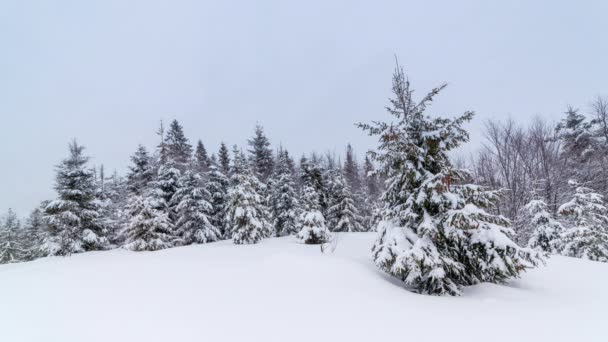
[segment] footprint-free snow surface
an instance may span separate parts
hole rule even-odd
[[[0,265],[0,341],[72,342],[163,341],[405,341],[608,341],[608,264],[554,256],[546,266],[532,271],[506,285],[483,284],[466,289],[463,297],[431,297],[408,292],[398,282],[376,270],[370,259],[370,250],[375,233],[339,234],[337,248],[333,254],[322,254],[319,247],[297,244],[293,238],[268,239],[257,245],[233,245],[230,241],[151,252],[131,252],[124,250],[87,253],[64,258],[48,258],[22,264]]]

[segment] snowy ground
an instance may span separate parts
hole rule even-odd
[[[269,239],[252,246],[236,245],[226,242],[178,248],[156,252],[136,253],[123,250],[89,253],[66,258],[48,258],[29,263],[0,266],[0,341],[76,341],[282,341],[447,341],[506,341],[608,341],[608,265],[561,257],[552,258],[546,267],[530,272],[507,286],[485,284],[467,289],[463,297],[432,297],[413,294],[405,290],[396,282],[377,271],[370,261],[369,250],[375,234],[340,234],[337,251],[332,255],[322,255],[318,246],[298,245],[293,238]]]

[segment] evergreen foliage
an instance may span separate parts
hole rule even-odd
[[[186,168],[190,161],[192,153],[192,147],[189,143],[183,131],[183,128],[177,120],[173,120],[168,130],[164,141],[166,150],[167,157],[174,162],[176,166],[182,171]]]
[[[276,168],[270,183],[270,196],[269,201],[275,236],[284,236],[298,233],[297,225],[297,221],[299,213],[299,205],[298,196],[294,179],[294,175],[291,169],[289,153],[286,150],[280,149],[277,154]]]
[[[185,172],[179,181],[179,189],[175,194],[173,199],[177,215],[177,219],[175,224],[176,232],[184,244],[200,243],[204,243],[216,241],[221,237],[220,231],[210,222],[209,217],[212,213],[213,209],[211,205],[206,199],[210,197],[210,194],[200,186],[200,176],[192,171]]]
[[[322,244],[327,242],[331,239],[331,235],[325,224],[325,219],[320,210],[319,197],[314,187],[310,185],[305,185],[302,191],[301,199],[302,205],[302,211],[299,217],[298,223],[299,231],[296,238],[302,243],[307,244]]]
[[[95,199],[95,193],[94,172],[86,167],[89,158],[83,155],[84,147],[74,141],[69,146],[69,157],[61,162],[57,169],[55,190],[58,194],[58,198],[50,202],[45,209],[45,218],[48,222],[49,230],[42,247],[45,254],[52,255],[66,255],[93,250],[102,250],[108,247],[107,231],[100,222],[100,209]]]
[[[575,189],[575,194],[572,200],[562,205],[559,209],[560,214],[570,219],[572,227],[568,228],[563,235],[563,249],[562,254],[568,256],[587,259],[597,261],[608,262],[608,208],[606,208],[603,197],[592,190],[572,181],[570,183]]]
[[[478,186],[466,184],[468,176],[465,172],[453,169],[448,158],[448,152],[468,140],[468,134],[460,126],[472,119],[473,113],[468,111],[457,119],[431,118],[425,114],[426,108],[445,86],[434,89],[419,102],[414,102],[409,82],[401,69],[397,67],[393,76],[393,97],[388,111],[395,121],[358,125],[379,140],[378,152],[370,152],[371,156],[382,165],[389,178],[387,188],[382,198],[384,205],[382,220],[378,225],[379,237],[372,249],[374,261],[378,267],[401,280],[415,292],[437,295],[460,295],[462,286],[486,282],[501,283],[536,265],[542,258],[531,250],[519,248],[508,236],[513,232],[508,228],[509,222],[506,218],[488,213],[497,199],[497,193],[485,190]]]
[[[533,248],[537,248],[547,253],[556,254],[561,250],[562,243],[561,238],[564,228],[561,223],[554,219],[548,211],[547,205],[544,201],[536,199],[529,202],[525,207],[530,218],[530,224],[532,232],[531,236],[528,242],[528,247]]]
[[[27,255],[27,249],[23,244],[23,240],[20,221],[15,213],[12,209],[9,209],[5,217],[0,223],[0,264],[24,261]]]
[[[211,205],[211,210],[209,214],[209,219],[212,225],[219,230],[221,238],[230,238],[230,232],[228,231],[225,217],[226,209],[226,203],[228,199],[228,194],[229,180],[225,174],[221,170],[218,166],[216,161],[212,159],[207,177],[208,180],[205,184],[205,189],[209,196],[208,201]]]
[[[343,174],[338,170],[333,180],[331,190],[331,205],[328,209],[327,217],[330,224],[330,230],[333,232],[359,232],[364,230],[361,224],[362,219],[359,214],[359,210],[356,208],[354,199],[350,187]]]
[[[266,215],[264,207],[264,200],[258,191],[261,187],[259,180],[253,175],[242,152],[238,152],[235,147],[233,170],[231,180],[231,186],[228,192],[228,201],[226,207],[226,219],[228,228],[232,239],[235,244],[253,244],[270,235],[269,225],[266,221]]]
[[[154,171],[152,167],[151,159],[145,146],[139,145],[137,150],[131,158],[132,165],[129,168],[129,172],[127,176],[127,187],[129,192],[138,195],[142,195],[154,177]]]
[[[252,165],[254,173],[258,179],[264,183],[266,183],[272,174],[274,166],[274,158],[270,143],[264,132],[262,125],[256,125],[255,132],[253,138],[248,141],[250,148],[249,152],[251,157]]]

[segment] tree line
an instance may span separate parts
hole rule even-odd
[[[107,175],[103,167],[91,168],[83,146],[74,141],[69,144],[68,156],[56,168],[55,188],[58,198],[43,203],[31,213],[23,228],[11,209],[2,226],[2,262],[25,261],[44,256],[62,255],[121,247],[136,251],[152,250],[231,239],[237,244],[256,243],[265,238],[295,235],[304,243],[325,243],[331,238],[331,232],[358,232],[368,230],[378,209],[382,181],[368,156],[360,165],[350,144],[346,147],[344,162],[332,153],[303,155],[297,163],[284,146],[273,149],[261,125],[257,126],[246,151],[235,145],[231,152],[223,142],[217,152],[209,155],[201,139],[193,146],[186,137],[182,125],[174,119],[167,128],[162,122],[158,131],[159,143],[152,152],[140,144],[132,155],[128,173],[123,177],[117,174]]]

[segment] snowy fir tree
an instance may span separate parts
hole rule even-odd
[[[42,256],[40,249],[44,235],[47,230],[47,224],[44,218],[44,209],[48,203],[43,203],[40,208],[35,208],[30,214],[26,221],[23,229],[24,233],[23,245],[26,251],[25,260],[33,260]]]
[[[151,183],[152,190],[156,198],[157,209],[165,211],[169,217],[173,219],[175,205],[172,201],[174,195],[177,191],[179,187],[179,178],[181,177],[181,173],[172,159],[170,159],[159,167],[157,178]]]
[[[119,228],[123,222],[123,209],[126,203],[125,185],[121,178],[115,173],[112,177],[106,178],[104,167],[102,165],[99,170],[96,181],[95,197],[96,205],[98,208],[99,216],[98,223],[103,230],[107,232],[107,236],[110,242],[113,242],[119,233]]]
[[[27,250],[23,243],[24,241],[22,235],[20,222],[15,213],[12,209],[9,209],[6,215],[0,223],[0,264],[24,261],[27,255]]]
[[[198,141],[194,155],[194,168],[201,176],[207,172],[210,165],[210,161],[205,147],[201,140]]]
[[[100,223],[100,215],[99,208],[95,199],[95,191],[94,172],[86,167],[89,158],[83,155],[84,147],[73,141],[69,146],[70,155],[57,168],[56,182],[55,189],[58,194],[58,198],[50,202],[45,210],[46,218],[49,228],[48,233],[42,246],[44,253],[50,255],[66,255],[93,250],[102,250],[108,248],[107,232]]]
[[[471,120],[473,113],[467,112],[457,119],[431,118],[425,114],[426,108],[445,86],[434,89],[419,102],[413,102],[411,85],[398,65],[393,77],[393,97],[388,111],[394,118],[394,122],[375,122],[371,124],[358,124],[361,128],[379,139],[378,152],[371,152],[371,156],[383,166],[388,176],[388,186],[382,197],[384,204],[382,219],[378,227],[379,236],[372,249],[374,262],[384,271],[400,279],[415,292],[436,295],[460,295],[462,286],[486,282],[501,283],[518,276],[523,270],[535,266],[542,257],[530,249],[522,249],[510,239],[509,221],[503,217],[493,215],[487,211],[498,198],[495,192],[485,191],[479,186],[466,184],[467,173],[452,168],[447,153],[468,140],[468,134],[461,128],[462,124]]]
[[[575,194],[572,200],[562,205],[559,209],[559,213],[569,219],[572,226],[565,231],[563,235],[563,245],[562,254],[568,256],[587,259],[597,261],[608,262],[608,208],[606,208],[603,197],[592,190],[573,181],[569,182],[575,189]]]
[[[210,221],[209,217],[212,212],[212,206],[206,199],[210,197],[210,194],[200,186],[200,176],[192,171],[188,169],[179,180],[179,188],[175,194],[173,200],[175,204],[176,215],[175,230],[177,234],[181,239],[181,243],[185,244],[213,242],[219,240],[221,236],[219,229],[214,226]]]
[[[270,181],[270,192],[269,201],[272,220],[275,236],[284,236],[298,233],[297,225],[297,221],[299,214],[299,204],[294,175],[290,167],[290,158],[288,152],[283,149],[279,149],[274,173]]]
[[[228,199],[228,194],[229,180],[225,174],[221,170],[218,166],[216,161],[212,158],[208,173],[207,174],[207,181],[204,186],[209,197],[208,201],[211,205],[211,210],[209,214],[209,220],[214,227],[218,228],[221,238],[229,238],[230,232],[228,231],[225,217],[226,209],[226,203]]]
[[[121,239],[123,242],[123,248],[135,251],[150,251],[159,250],[172,247],[176,244],[176,239],[173,233],[173,225],[165,211],[158,209],[157,197],[150,194],[146,197],[136,196],[131,197],[127,209],[130,218],[121,232]]]
[[[560,222],[554,219],[552,215],[549,212],[547,204],[542,200],[536,199],[531,201],[525,206],[525,210],[528,212],[530,231],[532,232],[528,243],[528,247],[538,249],[551,254],[558,254],[561,249],[562,242],[561,238],[564,228]]]
[[[231,169],[230,166],[230,158],[229,151],[225,143],[221,142],[219,150],[218,155],[219,168],[222,173],[228,177],[230,174]]]
[[[331,238],[331,234],[325,224],[325,218],[321,212],[321,208],[319,202],[319,195],[313,186],[306,184],[303,189],[301,194],[302,210],[298,220],[298,225],[299,231],[296,237],[301,243],[308,244],[322,244],[328,242]]]
[[[333,180],[331,188],[331,205],[328,209],[327,218],[328,216],[329,227],[332,232],[359,232],[364,230],[361,224],[362,219],[357,208],[349,185],[341,171],[336,169],[336,175]]]
[[[307,186],[313,187],[318,198],[319,209],[323,215],[325,214],[328,208],[328,190],[327,181],[325,175],[326,175],[315,155],[314,155],[309,159],[303,156],[300,161],[300,180],[302,189]]]
[[[252,169],[257,178],[264,183],[266,183],[272,174],[274,166],[274,159],[272,150],[270,146],[270,143],[264,132],[262,125],[256,125],[254,137],[248,141],[250,148],[249,152],[250,154]]]
[[[228,192],[228,200],[226,206],[226,214],[227,228],[230,232],[231,238],[235,244],[253,244],[270,235],[264,207],[264,199],[257,190],[260,182],[251,172],[246,159],[242,152],[238,152],[235,147],[233,170],[231,180],[231,186]]]
[[[358,193],[361,189],[361,181],[358,163],[357,163],[352,146],[348,143],[346,151],[346,156],[344,164],[343,171],[344,177],[351,190],[355,193]]]
[[[154,178],[154,170],[151,163],[151,158],[148,153],[147,149],[143,146],[139,145],[137,150],[131,158],[132,165],[129,168],[129,172],[127,176],[127,187],[129,192],[138,195],[142,195],[147,188],[149,184]]]
[[[164,142],[166,150],[167,157],[174,162],[176,167],[181,171],[185,170],[190,162],[190,160],[192,153],[192,147],[189,143],[183,131],[183,128],[177,120],[173,120],[170,125],[169,129],[166,134]]]

